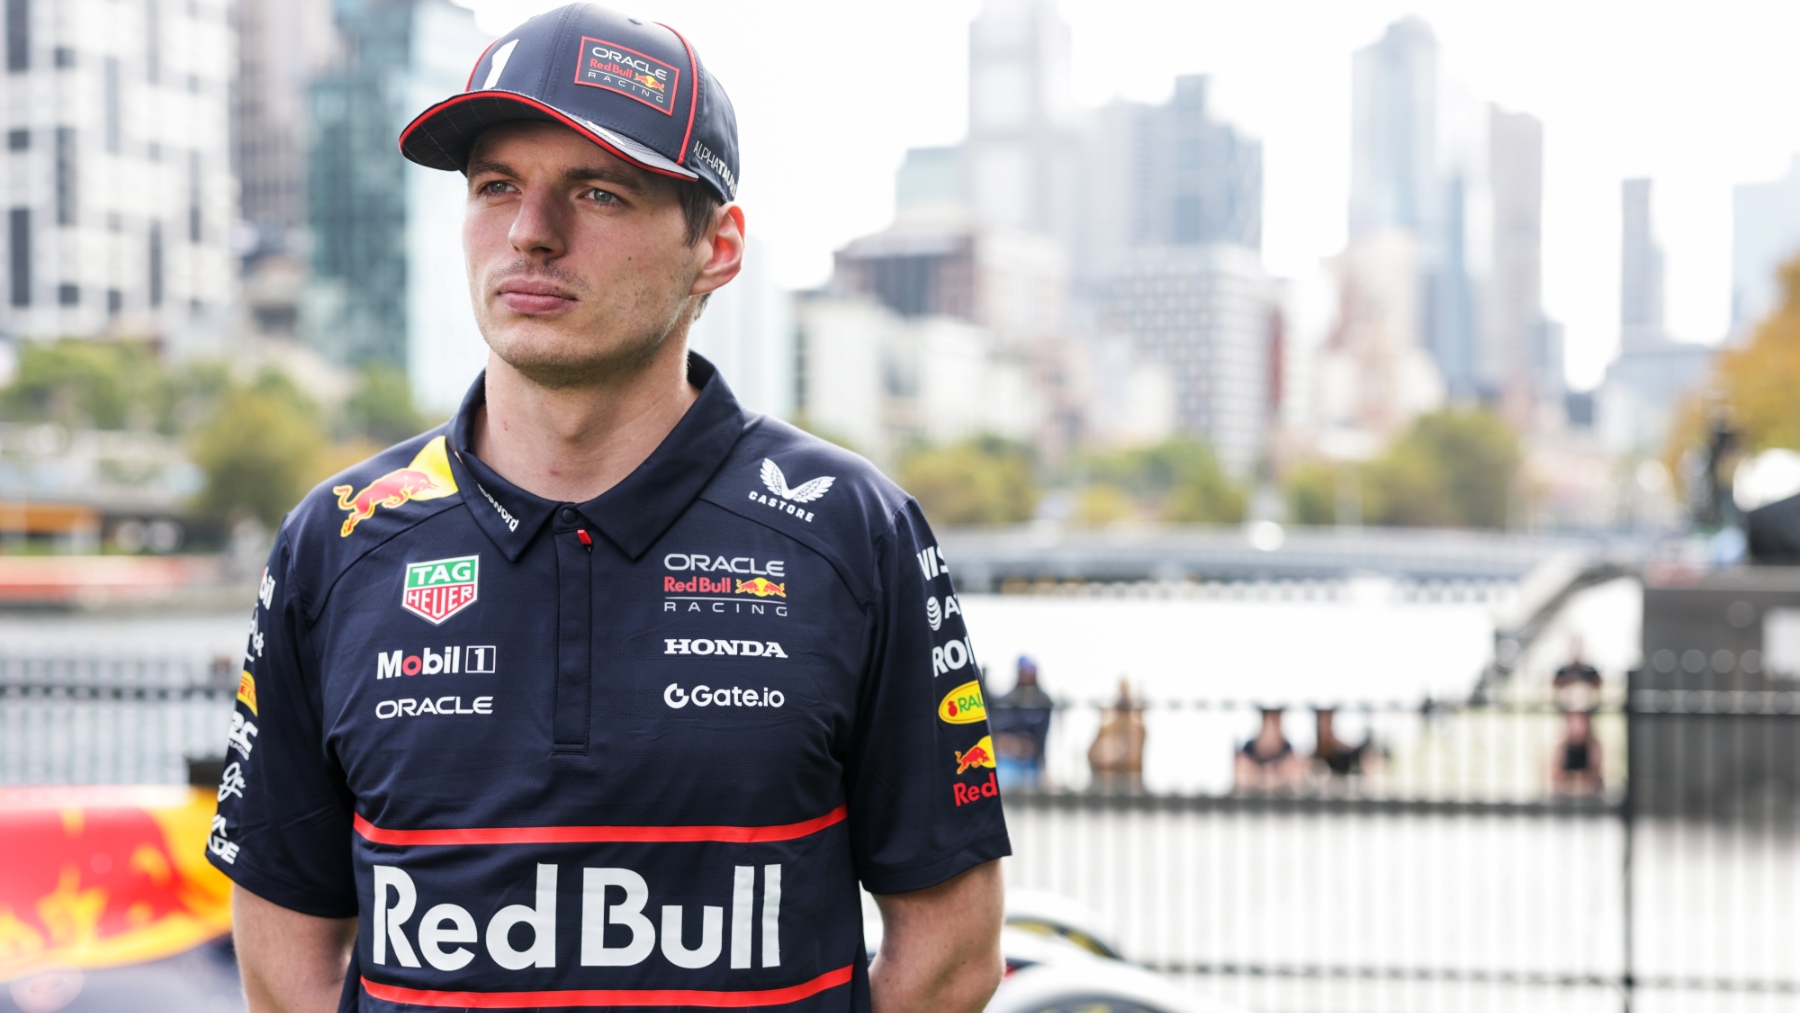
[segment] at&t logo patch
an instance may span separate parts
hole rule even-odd
[[[435,624],[440,624],[477,600],[479,555],[406,564],[402,604],[405,609]]]

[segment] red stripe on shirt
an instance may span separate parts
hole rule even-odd
[[[790,840],[810,835],[847,819],[847,807],[840,806],[823,816],[795,823],[771,826],[584,826],[504,827],[422,830],[399,830],[377,827],[358,814],[353,817],[356,831],[369,842],[390,845],[489,845],[524,844],[712,842],[725,843],[764,843]]]
[[[555,990],[520,992],[481,992],[422,990],[382,984],[363,977],[360,984],[369,995],[386,1001],[431,1007],[506,1009],[545,1007],[657,1007],[748,1008],[792,1003],[850,982],[853,968],[848,964],[799,985],[759,991],[720,991],[669,989],[638,989]]]

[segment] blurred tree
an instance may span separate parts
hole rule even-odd
[[[195,507],[201,521],[223,526],[248,515],[273,528],[320,477],[325,438],[317,408],[282,374],[265,371],[252,386],[234,386],[224,394],[212,416],[191,436],[192,455],[206,477]]]
[[[1242,487],[1228,479],[1207,444],[1188,437],[1175,437],[1147,447],[1087,455],[1078,465],[1083,479],[1124,490],[1167,521],[1203,523],[1233,523],[1243,520],[1246,496]]]
[[[163,372],[149,346],[137,343],[76,339],[64,339],[47,342],[26,342],[21,348],[13,381],[0,396],[0,412],[10,421],[55,421],[71,428],[123,429],[128,427],[146,429],[157,426],[168,398]]]
[[[1007,524],[1028,521],[1033,515],[1040,494],[1034,479],[1034,462],[1029,448],[991,436],[973,438],[948,447],[921,447],[905,455],[899,468],[898,483],[918,499],[929,521],[935,526]]]
[[[1077,496],[1072,519],[1079,525],[1089,527],[1103,527],[1132,519],[1137,512],[1133,499],[1122,489],[1107,482],[1085,486]]]
[[[1450,408],[1419,417],[1410,429],[1364,468],[1364,514],[1372,523],[1402,526],[1456,526],[1499,529],[1506,525],[1509,506],[1522,459],[1517,437],[1498,416],[1488,410]]]
[[[344,417],[350,436],[365,437],[379,447],[385,447],[411,438],[429,428],[426,419],[413,405],[410,385],[404,372],[390,364],[376,362],[363,366],[357,388],[344,405]]]
[[[54,421],[70,428],[155,430],[169,435],[189,431],[211,413],[228,384],[228,368],[223,362],[202,360],[170,366],[161,361],[150,346],[139,342],[71,338],[48,342],[28,342],[21,346],[13,380],[0,394],[0,419],[22,422]]]
[[[1292,523],[1304,525],[1331,525],[1337,522],[1340,481],[1345,466],[1327,460],[1310,460],[1297,463],[1289,469],[1283,484],[1289,519]]]
[[[1714,382],[1725,403],[1730,421],[1739,432],[1745,450],[1752,452],[1779,447],[1800,450],[1800,372],[1800,257],[1785,264],[1780,271],[1783,298],[1779,306],[1757,326],[1747,345],[1719,353]],[[1694,447],[1703,444],[1709,432],[1703,403],[1689,403],[1671,436]]]
[[[1228,479],[1209,450],[1202,445],[1198,445],[1204,456],[1193,457],[1187,461],[1176,484],[1164,501],[1163,516],[1167,521],[1188,523],[1240,523],[1245,517],[1246,495],[1242,486]]]

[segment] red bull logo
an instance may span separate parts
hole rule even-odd
[[[973,768],[978,767],[992,769],[996,768],[991,737],[985,734],[977,743],[966,750],[955,752],[957,764],[956,774],[961,775]]]
[[[649,74],[642,74],[635,78],[636,82],[647,88],[660,92],[665,90],[665,84]]]
[[[737,580],[737,593],[754,595],[758,597],[767,597],[771,595],[785,597],[785,583],[775,583],[763,577],[757,577],[748,581],[742,580]]]
[[[337,506],[349,514],[341,527],[341,537],[348,537],[360,522],[373,517],[378,506],[394,510],[409,502],[437,499],[457,493],[457,486],[448,464],[444,437],[440,436],[426,444],[407,467],[383,474],[358,492],[352,485],[334,486],[332,492],[338,496]]]

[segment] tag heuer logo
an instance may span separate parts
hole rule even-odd
[[[406,564],[402,607],[434,624],[439,624],[477,600],[479,555]]]

